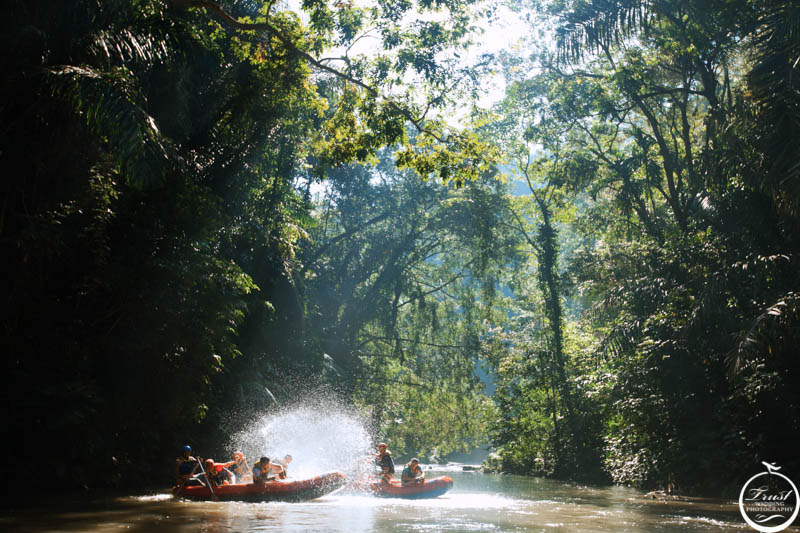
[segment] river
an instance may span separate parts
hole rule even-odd
[[[747,527],[733,502],[709,499],[652,500],[640,491],[619,487],[588,487],[543,479],[464,472],[454,466],[445,472],[427,469],[426,476],[431,477],[445,473],[454,479],[454,488],[444,496],[430,500],[395,500],[340,492],[306,503],[214,503],[175,501],[167,493],[142,496],[109,497],[7,512],[0,519],[0,529],[12,532],[38,533],[51,532],[136,532],[140,533],[193,532],[218,533],[258,531],[279,532],[493,532],[535,531],[548,532],[603,532],[754,531]],[[793,527],[785,531],[798,532],[799,528]]]

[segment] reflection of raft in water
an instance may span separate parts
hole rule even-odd
[[[213,497],[207,486],[192,486],[184,488],[179,496],[188,499],[209,501],[214,499],[215,495],[221,501],[246,501],[255,502],[278,501],[305,501],[323,496],[343,486],[347,477],[341,472],[331,472],[311,478],[298,480],[275,480],[261,483],[221,485],[215,488]],[[172,490],[174,495],[178,496],[178,487]]]
[[[453,487],[453,480],[447,476],[442,476],[432,479],[426,479],[424,483],[420,484],[403,486],[400,481],[394,480],[389,484],[372,483],[369,488],[378,496],[393,498],[416,499],[431,498],[435,498],[444,494]]]

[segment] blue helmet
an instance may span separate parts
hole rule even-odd
[[[192,450],[191,446],[187,445],[183,446],[183,452],[189,451],[190,453]]]

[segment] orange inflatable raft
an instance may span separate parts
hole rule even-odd
[[[389,484],[375,483],[371,484],[370,488],[375,495],[383,497],[413,499],[434,498],[443,495],[453,487],[453,480],[447,476],[442,476],[432,479],[426,479],[424,483],[412,485],[403,486],[400,481],[394,480]]]
[[[255,502],[278,501],[304,501],[313,499],[326,495],[343,486],[347,478],[342,472],[331,472],[311,478],[298,480],[289,479],[283,480],[274,480],[262,483],[220,485],[214,488],[213,495],[207,486],[191,486],[181,489],[176,486],[173,490],[173,495],[180,498],[209,501],[216,499],[223,501],[244,501]]]

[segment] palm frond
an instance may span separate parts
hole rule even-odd
[[[127,81],[124,72],[115,71],[111,74],[104,74],[88,67],[60,66],[45,70],[45,75],[54,95],[70,102],[76,111],[85,121],[87,126],[99,139],[107,142],[108,147],[122,174],[130,185],[144,189],[156,188],[163,184],[169,160],[167,143],[162,137],[154,120],[136,101],[136,92]]]
[[[602,360],[611,360],[619,357],[627,353],[632,353],[643,338],[643,325],[642,321],[637,319],[617,325],[602,339],[596,353],[602,356]]]
[[[730,375],[734,378],[739,376],[748,361],[758,355],[768,356],[786,349],[795,349],[797,341],[800,337],[800,293],[788,292],[767,308],[753,320],[749,328],[742,333],[735,349],[728,354],[727,361]]]
[[[795,2],[774,0],[764,5],[755,37],[755,65],[748,75],[748,84],[756,110],[766,156],[757,186],[772,196],[781,210],[795,216],[800,213],[800,149],[796,141],[800,133],[800,6]]]
[[[556,31],[556,40],[559,60],[564,62],[579,61],[587,50],[594,52],[600,46],[607,46],[639,31],[647,31],[652,19],[651,5],[647,1],[637,0],[596,0],[594,1],[579,1],[572,5],[570,10],[563,17],[563,23]]]
[[[122,30],[103,30],[93,36],[93,42],[89,48],[92,53],[106,58],[116,64],[133,63],[153,64],[153,63],[166,61],[169,55],[169,49],[168,44],[165,40],[150,33],[139,33],[129,29]]]

